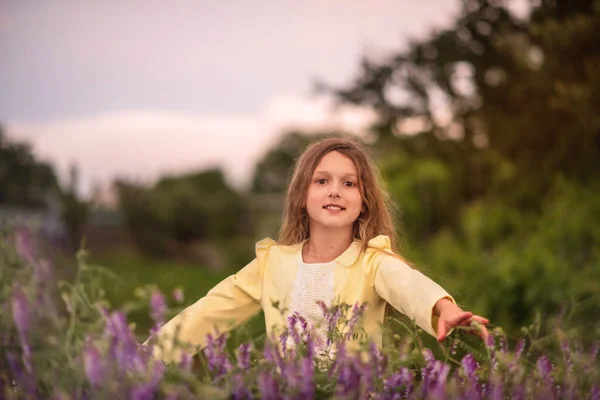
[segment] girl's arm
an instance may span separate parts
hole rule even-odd
[[[382,255],[379,265],[375,272],[374,287],[378,295],[398,310],[416,322],[418,326],[433,336],[437,338],[438,317],[435,306],[442,298],[455,305],[454,299],[442,287],[420,272],[412,268],[404,262],[390,255]]]
[[[223,333],[244,322],[260,311],[261,307],[260,302],[262,291],[262,277],[261,260],[256,258],[236,274],[230,276],[218,284],[203,297],[170,320],[154,335],[143,344],[145,345],[156,340],[153,350],[154,357],[167,362],[171,361],[180,362],[184,352],[193,354],[205,347],[207,334]],[[174,346],[175,340],[183,346]]]
[[[384,255],[375,273],[374,286],[378,295],[392,305],[396,309],[415,321],[424,330],[441,341],[457,326],[469,326],[473,320],[481,324],[479,334],[486,342],[489,335],[485,326],[489,321],[485,318],[463,310],[457,306],[455,300],[439,285],[418,271],[412,268],[404,262],[390,255]]]

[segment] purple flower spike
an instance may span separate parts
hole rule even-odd
[[[176,288],[173,292],[173,297],[175,301],[179,304],[183,303],[184,301],[184,294],[182,289],[180,288]]]
[[[159,290],[155,290],[152,294],[150,302],[151,310],[151,316],[154,321],[158,324],[162,324],[164,321],[164,315],[167,308],[163,294]]]
[[[475,358],[472,353],[468,353],[461,361],[462,368],[468,379],[473,388],[477,387],[478,383],[478,378],[476,373],[478,366]]]
[[[232,395],[232,400],[241,400],[252,399],[252,394],[248,387],[244,381],[244,376],[238,372],[234,377],[234,389]]]
[[[593,346],[590,352],[590,360],[588,364],[588,367],[591,368],[594,364],[598,354],[600,346],[600,342],[596,341]]]
[[[186,371],[191,371],[192,366],[193,362],[193,356],[186,352],[183,352],[181,359],[179,363],[180,368]]]
[[[249,369],[250,367],[250,357],[251,343],[249,342],[243,344],[239,346],[238,351],[238,367],[243,370]]]
[[[29,332],[30,324],[30,312],[29,301],[27,297],[20,287],[16,286],[15,287],[12,294],[11,303],[11,309],[16,327],[18,331],[22,341],[25,340]]]
[[[313,399],[315,394],[314,369],[314,364],[312,358],[306,358],[301,361],[301,376],[300,399]]]
[[[101,386],[103,381],[103,371],[102,358],[98,350],[92,345],[88,343],[85,347],[83,355],[84,369],[88,380],[92,386],[97,387]]]
[[[20,227],[16,232],[15,238],[16,240],[15,246],[19,257],[28,263],[34,265],[35,263],[35,252],[33,244],[33,239],[31,231],[24,227]]]
[[[541,377],[545,379],[548,377],[552,370],[552,366],[547,356],[543,355],[537,360],[536,364]]]
[[[592,386],[590,394],[590,400],[600,400],[600,384],[596,383]]]
[[[274,379],[273,375],[263,370],[258,377],[258,387],[261,399],[266,400],[276,400],[280,399],[279,391],[279,387],[276,380]]]

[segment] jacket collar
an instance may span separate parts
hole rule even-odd
[[[351,267],[358,259],[361,253],[361,240],[354,240],[348,248],[339,256],[335,260],[336,262],[345,267]],[[388,252],[393,252],[389,237],[385,235],[379,235],[369,240],[368,247],[371,248],[381,250]],[[287,252],[296,253],[301,257],[302,248],[308,239],[293,245],[287,245],[279,246]]]
[[[359,240],[354,240],[346,250],[334,260],[344,267],[349,267],[353,265],[357,260],[360,255],[361,243]],[[286,251],[296,253],[301,257],[302,249],[308,238],[302,242],[292,245],[282,246]]]

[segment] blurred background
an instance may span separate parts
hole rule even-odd
[[[134,297],[136,287],[151,283],[170,294],[176,287],[185,289],[187,305],[204,295],[215,283],[252,260],[255,241],[278,233],[286,187],[296,156],[315,138],[340,133],[351,134],[368,143],[398,208],[403,254],[421,270],[447,288],[464,305],[514,333],[537,318],[567,318],[587,335],[598,334],[600,260],[600,2],[588,0],[487,1],[455,0],[388,1],[222,2],[89,2],[49,1],[37,4],[7,0],[0,3],[0,220],[3,231],[24,223],[43,236],[57,257],[72,258],[84,239],[92,260],[116,273],[120,281],[105,285],[114,306]]]

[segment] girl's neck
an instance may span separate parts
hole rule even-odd
[[[342,254],[350,246],[353,241],[352,230],[347,233],[333,232],[329,232],[318,230],[317,231],[311,230],[309,238],[302,248],[302,258],[305,263],[326,263],[334,260]]]

